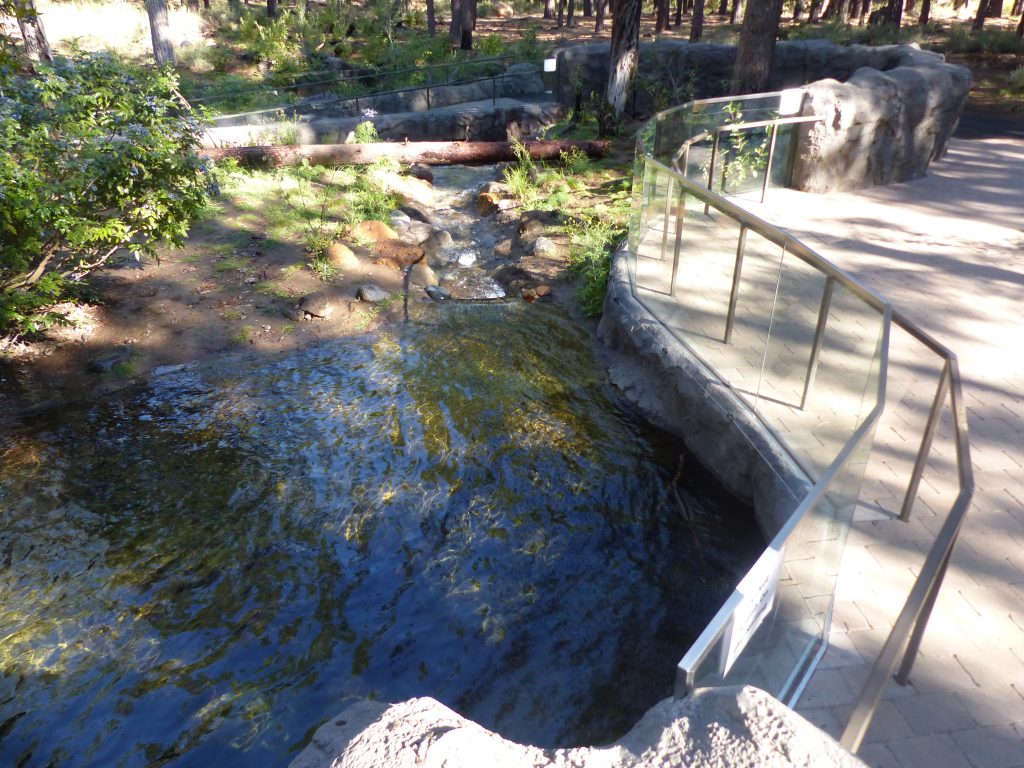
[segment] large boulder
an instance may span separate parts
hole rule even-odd
[[[703,689],[684,699],[667,699],[652,707],[624,738],[606,747],[545,750],[508,741],[429,698],[418,698],[392,705],[369,701],[355,703],[315,731],[311,742],[289,768],[475,768],[482,765],[497,768],[653,768],[657,766],[791,768],[804,765],[819,768],[865,768],[863,763],[810,723],[766,693],[753,687]]]

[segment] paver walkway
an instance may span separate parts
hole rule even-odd
[[[908,687],[890,684],[859,754],[870,765],[888,768],[1009,768],[1024,765],[1024,139],[957,140],[924,180],[850,193],[816,196],[784,190],[771,193],[765,206],[749,205],[753,212],[783,226],[876,292],[958,354],[965,391],[977,491]],[[886,414],[880,424],[857,519],[843,560],[829,650],[802,697],[797,711],[837,736],[952,500],[953,458],[949,440],[936,439],[937,459],[929,469],[910,523],[899,522],[900,485],[920,438],[922,417],[934,393],[936,369],[899,334],[894,335]]]

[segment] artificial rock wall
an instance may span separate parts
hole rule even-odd
[[[777,43],[769,88],[773,90],[803,86],[807,93],[803,113],[823,115],[823,122],[800,129],[800,149],[793,171],[792,186],[809,192],[827,192],[910,180],[925,175],[928,164],[944,154],[971,85],[971,72],[962,66],[947,64],[941,55],[908,45],[878,46],[839,46],[824,40],[784,41]],[[644,115],[691,100],[727,95],[735,59],[735,47],[711,44],[668,41],[641,45],[634,113]],[[603,92],[608,76],[609,45],[592,44],[566,48],[558,52],[558,97],[567,107]]]

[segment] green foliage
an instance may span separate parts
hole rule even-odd
[[[607,216],[594,215],[570,223],[565,227],[570,240],[569,251],[569,274],[582,279],[575,295],[587,315],[596,316],[602,313],[611,262],[611,255],[614,245],[625,234],[625,228]]]
[[[476,48],[482,55],[495,57],[500,56],[505,52],[505,43],[499,35],[491,34],[479,40],[476,44]]]
[[[538,197],[538,172],[536,166],[525,145],[513,138],[513,152],[517,161],[503,170],[503,178],[513,195],[521,201],[524,207],[533,207]]]
[[[360,144],[376,143],[382,141],[373,122],[368,120],[357,125],[354,131],[353,138],[355,144]]]
[[[333,281],[339,272],[326,256],[321,255],[310,258],[307,265],[317,278],[326,283]]]
[[[572,147],[567,151],[560,152],[560,158],[565,174],[575,176],[582,176],[590,174],[593,170],[594,164],[588,155],[578,147]]]
[[[941,47],[944,52],[963,53],[1024,53],[1024,38],[1019,37],[1012,29],[985,28],[975,31],[966,25],[956,25],[951,27],[946,43]]]
[[[922,29],[916,25],[910,25],[898,28],[889,24],[876,24],[861,26],[853,26],[836,19],[819,24],[806,24],[789,28],[780,33],[780,38],[792,40],[825,39],[839,45],[861,44],[866,45],[887,45],[920,40],[922,35]]]
[[[548,48],[539,40],[540,25],[536,22],[530,22],[522,31],[519,38],[509,46],[507,53],[513,60],[531,62],[539,65],[545,57]]]
[[[240,40],[257,61],[269,63],[276,72],[289,72],[301,70],[303,65],[303,51],[298,36],[292,33],[296,26],[293,15],[286,10],[276,18],[258,18],[256,13],[249,13],[242,17],[239,27]]]
[[[389,223],[391,212],[401,204],[399,198],[381,187],[366,174],[360,173],[355,182],[345,193],[345,221],[349,224],[356,224],[363,221],[376,220]]]
[[[1007,79],[1007,88],[1012,92],[1020,94],[1024,92],[1024,67],[1018,67],[1010,73]]]
[[[769,148],[767,128],[748,130],[736,130],[725,134],[727,140],[722,144],[723,184],[728,183],[734,189],[748,178],[756,179],[760,171],[766,168]],[[739,103],[731,102],[723,108],[728,116],[723,125],[736,125],[745,120]],[[756,130],[758,135],[753,135]]]
[[[0,69],[0,248],[0,331],[32,331],[54,320],[45,309],[71,295],[71,285],[121,251],[129,251],[137,258],[156,255],[156,244],[163,240],[179,245],[187,233],[189,221],[205,207],[209,178],[195,151],[200,146],[201,124],[175,97],[176,79],[171,71],[129,66],[104,53],[39,65],[35,78]]]

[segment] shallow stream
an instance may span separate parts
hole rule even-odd
[[[392,701],[427,694],[510,738],[545,746],[604,742],[622,735],[645,709],[671,692],[674,665],[761,549],[753,518],[688,458],[678,440],[644,425],[612,400],[585,333],[552,308],[515,302],[467,305],[416,303],[413,323],[378,335],[335,341],[281,357],[238,357],[169,372],[103,401],[39,416],[0,437],[0,766],[285,766],[319,725],[360,696]]]

